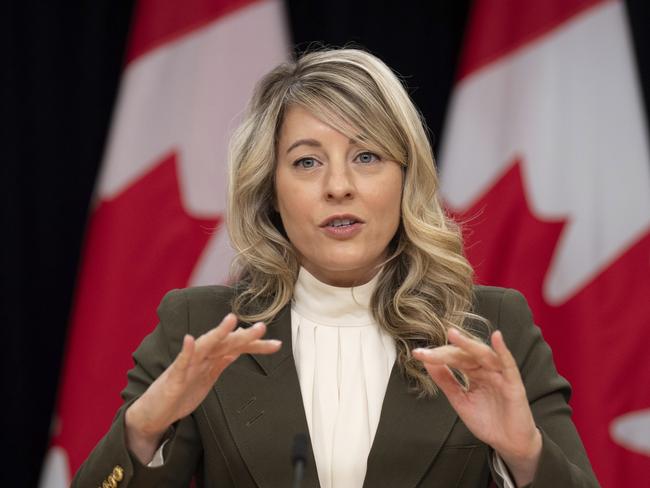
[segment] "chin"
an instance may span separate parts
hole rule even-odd
[[[368,260],[368,256],[360,253],[360,254],[352,256],[348,255],[325,260],[319,265],[323,268],[335,272],[346,272],[361,269],[367,269],[373,266],[374,264],[379,262],[379,258],[372,260]]]

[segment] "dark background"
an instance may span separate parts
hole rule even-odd
[[[21,2],[14,0],[0,5],[0,37],[2,68],[0,103],[1,111],[2,255],[0,302],[2,334],[2,447],[6,453],[0,481],[6,486],[36,486],[47,441],[81,246],[94,181],[102,155],[121,70],[134,1],[109,0]],[[433,142],[437,147],[471,1],[467,0],[442,0],[393,2],[289,0],[287,4],[290,32],[297,52],[314,40],[337,46],[352,42],[369,49],[405,78],[412,96],[428,120]],[[627,0],[628,9],[646,107],[650,93],[650,1]]]

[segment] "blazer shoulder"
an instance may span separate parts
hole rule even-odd
[[[484,313],[488,313],[492,315],[501,308],[505,306],[524,308],[528,308],[528,304],[522,293],[512,288],[503,288],[499,286],[495,286],[475,285],[473,291],[474,307],[474,311],[480,315]]]
[[[228,286],[216,285],[209,285],[174,289],[166,293],[158,307],[157,313],[162,323],[183,323],[185,329],[194,335],[199,335],[216,326],[231,309],[231,301],[234,295],[234,289]]]
[[[502,328],[506,323],[517,322],[532,322],[532,315],[530,309],[526,300],[522,293],[514,289],[490,286],[475,285],[474,290],[474,307],[473,312],[485,318],[496,328]]]
[[[188,307],[204,306],[224,302],[229,302],[232,298],[235,290],[231,287],[219,285],[208,285],[174,289],[166,292],[158,308],[167,311],[176,311],[183,308]]]
[[[489,320],[491,324],[495,325],[498,319],[501,305],[504,297],[508,290],[507,288],[497,287],[491,286],[475,285],[473,292],[473,312]]]

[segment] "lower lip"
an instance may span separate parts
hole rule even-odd
[[[360,232],[364,223],[358,222],[355,223],[350,225],[336,226],[338,227],[330,226],[326,226],[321,228],[326,232],[326,234],[332,237],[339,239],[346,239],[352,237]]]

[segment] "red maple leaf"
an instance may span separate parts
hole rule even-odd
[[[555,306],[546,301],[542,292],[542,286],[565,223],[539,220],[530,210],[521,176],[519,162],[515,161],[508,171],[471,207],[461,212],[451,212],[462,223],[468,258],[475,268],[477,283],[516,288],[525,295],[547,342],[551,345],[559,372],[570,381],[574,389],[571,405],[574,410],[574,419],[599,480],[604,487],[639,486],[639,481],[650,479],[650,457],[624,449],[612,440],[609,430],[612,420],[625,413],[650,407],[650,362],[647,355],[650,342],[650,321],[648,310],[650,291],[650,232],[646,233],[562,304]]]
[[[171,154],[114,198],[100,203],[90,221],[78,285],[58,404],[59,432],[52,442],[64,447],[68,453],[71,472],[75,472],[90,451],[107,430],[121,402],[119,394],[126,384],[126,371],[132,367],[131,354],[146,334],[152,330],[157,321],[155,309],[167,290],[186,286],[197,260],[219,222],[220,218],[200,219],[188,215],[182,205],[177,176],[176,155]]]

